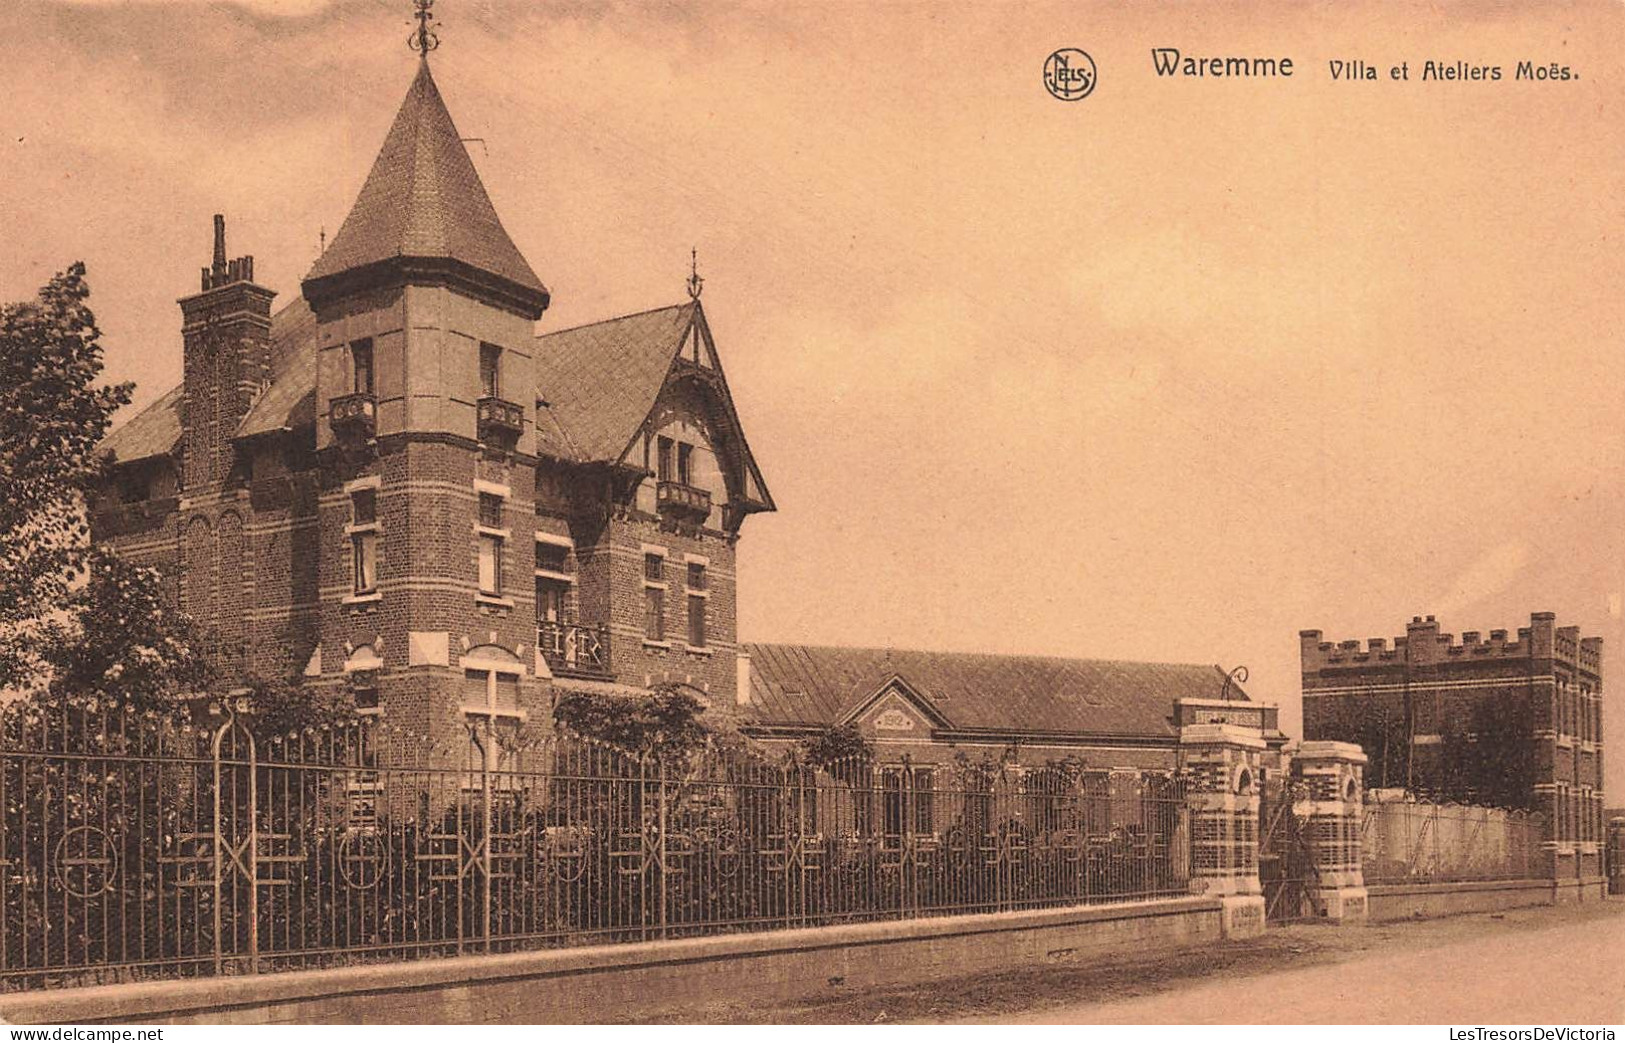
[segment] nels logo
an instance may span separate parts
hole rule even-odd
[[[1044,85],[1051,95],[1063,101],[1076,101],[1086,97],[1093,91],[1097,80],[1097,73],[1093,59],[1084,51],[1074,48],[1062,48],[1051,54],[1045,61],[1043,72]]]

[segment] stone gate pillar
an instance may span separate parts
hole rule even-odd
[[[1363,769],[1368,759],[1359,745],[1332,741],[1308,741],[1301,743],[1292,760],[1292,780],[1297,783],[1293,811],[1303,828],[1305,837],[1314,854],[1319,883],[1314,898],[1314,906],[1328,921],[1363,921],[1367,914],[1367,893],[1363,883],[1360,837],[1363,811]]]
[[[1247,937],[1264,931],[1265,908],[1258,873],[1258,834],[1260,767],[1265,743],[1257,731],[1224,724],[1191,724],[1180,728],[1179,764],[1187,776],[1187,802],[1191,813],[1192,889],[1223,900],[1222,924],[1225,937]]]

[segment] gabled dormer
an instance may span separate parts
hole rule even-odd
[[[564,462],[606,469],[612,476],[612,496],[624,507],[668,520],[674,525],[736,534],[746,515],[776,509],[746,440],[706,316],[697,298],[689,302],[546,335],[538,339],[538,452]]]

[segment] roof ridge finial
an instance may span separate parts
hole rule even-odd
[[[435,18],[431,10],[435,0],[414,0],[415,13],[419,26],[409,38],[409,47],[419,52],[421,61],[426,61],[428,53],[439,46],[438,36],[429,27],[429,23]]]
[[[691,248],[691,274],[687,282],[688,293],[692,300],[698,301],[702,291],[704,280],[698,275],[697,266],[697,248]]]

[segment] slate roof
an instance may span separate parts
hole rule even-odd
[[[697,305],[689,302],[543,335],[537,339],[537,398],[547,403],[547,424],[537,423],[544,453],[579,462],[616,462],[653,408]]]
[[[350,213],[306,279],[314,280],[396,257],[452,259],[544,295],[547,291],[505,230],[474,167],[425,61],[421,65]]]
[[[545,298],[547,292],[505,231],[467,153],[425,61],[420,68],[348,217],[304,281],[307,296],[314,282],[398,258],[456,262]],[[537,433],[540,453],[576,463],[618,463],[657,401],[700,305],[692,301],[542,335],[537,338]],[[272,380],[235,432],[238,439],[303,428],[315,422],[315,318],[302,296],[281,310],[273,320]],[[180,438],[181,389],[174,389],[104,441],[125,462],[172,451]],[[738,440],[750,473],[747,509],[772,509],[772,504],[741,435]],[[730,423],[738,424],[725,386],[720,390]]]
[[[1217,666],[798,645],[748,644],[741,648],[751,656],[753,716],[760,724],[827,726],[840,723],[895,675],[916,691],[956,730],[1065,735],[1173,736],[1173,702],[1181,698],[1219,699],[1224,693],[1225,675]],[[1233,699],[1248,699],[1233,683],[1228,694]]]
[[[160,397],[140,412],[111,431],[100,443],[100,448],[111,453],[120,462],[130,462],[167,454],[178,444],[181,434],[180,411],[184,386],[177,386]]]
[[[253,406],[239,431],[239,437],[252,426],[251,434],[311,423],[314,418],[315,317],[302,298],[295,298],[272,317],[271,341],[273,376],[272,385]],[[173,452],[180,441],[183,386],[177,386],[110,432],[102,441],[99,448],[111,452],[119,462],[127,463]]]
[[[313,424],[315,419],[316,320],[304,298],[298,298],[282,309],[272,320],[273,352],[271,384],[252,405],[236,432],[236,437],[244,438]]]

